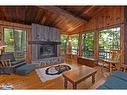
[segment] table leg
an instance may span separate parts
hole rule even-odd
[[[68,82],[66,78],[64,78],[64,88],[67,89]]]
[[[77,84],[75,83],[73,83],[73,89],[77,89]]]
[[[95,81],[95,74],[93,74],[92,77],[92,82],[94,85]]]

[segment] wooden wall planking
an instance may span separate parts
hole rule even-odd
[[[84,27],[86,32],[88,30],[93,30],[109,27],[115,25],[116,25],[120,24],[124,22],[124,12],[123,7],[107,7],[105,8],[99,13],[90,20],[90,22],[88,22]]]
[[[94,30],[98,30],[104,28],[108,27],[106,28],[110,27],[122,24],[124,23],[124,7],[119,6],[115,6],[111,7],[107,6],[108,7],[105,7],[97,14],[91,18],[89,22],[85,23],[84,26],[81,26],[73,31],[69,32],[69,34],[74,34],[78,32],[76,31],[81,32]]]

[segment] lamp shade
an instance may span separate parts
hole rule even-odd
[[[5,43],[2,41],[0,41],[0,49],[4,48],[5,47],[6,47]]]

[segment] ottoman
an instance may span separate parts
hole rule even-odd
[[[26,64],[24,65],[23,65],[19,67],[18,66],[15,70],[15,73],[21,75],[26,75],[33,71],[36,67],[35,64]]]

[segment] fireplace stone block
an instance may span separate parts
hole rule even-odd
[[[53,64],[60,63],[64,62],[64,57],[53,57],[49,58],[44,58],[36,61],[32,61],[32,64],[36,64],[36,67],[41,67]]]

